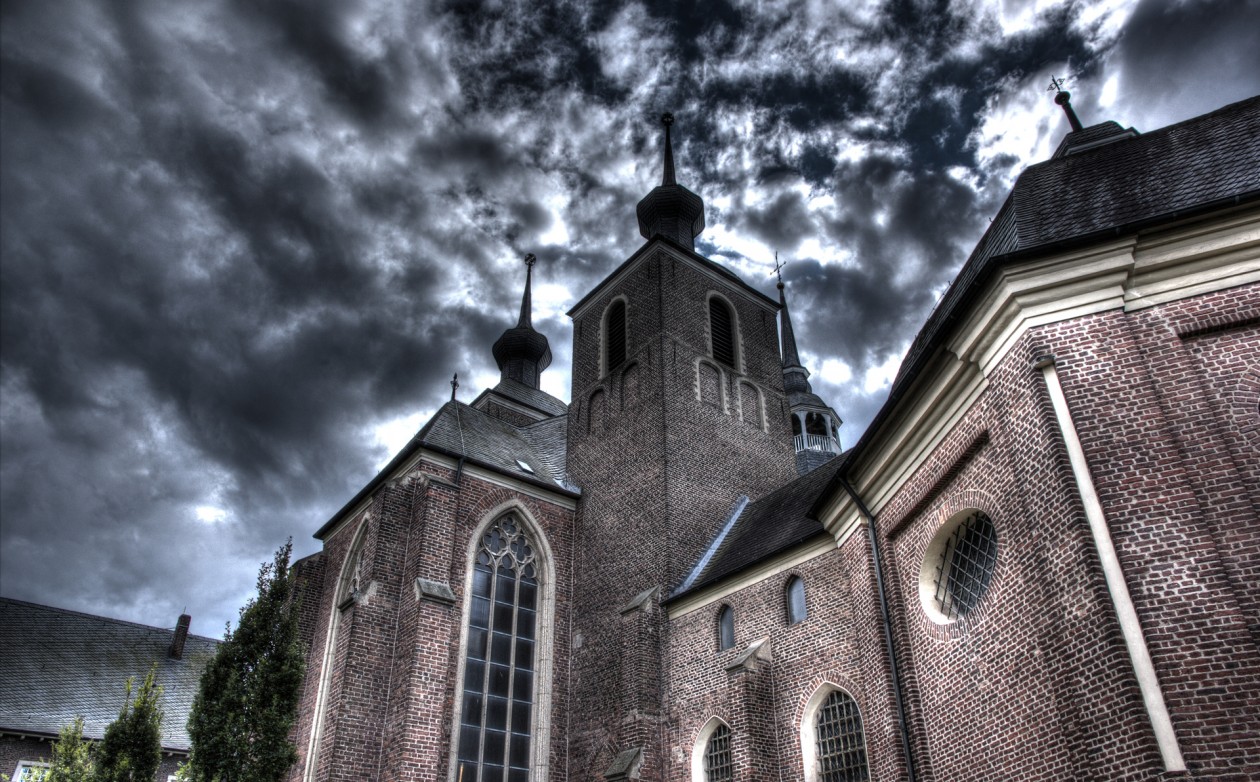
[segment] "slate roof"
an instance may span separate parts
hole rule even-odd
[[[495,394],[500,395],[550,416],[562,416],[567,413],[568,405],[559,399],[540,389],[536,389],[510,378],[503,378],[494,388],[483,391],[472,404],[476,407],[484,397]]]
[[[1003,206],[909,349],[894,386],[894,396],[903,379],[914,375],[944,337],[947,327],[998,265],[1033,253],[1097,241],[1138,230],[1152,224],[1260,198],[1260,100],[1260,96],[1229,105],[1211,113],[1144,134],[1125,137],[1090,147],[1109,134],[1127,134],[1114,123],[1104,123],[1068,134],[1059,148],[1068,154],[1028,167],[1019,177]]]
[[[126,679],[135,677],[137,687],[153,664],[157,664],[156,682],[162,686],[162,742],[165,749],[185,751],[190,747],[186,724],[203,670],[214,653],[219,641],[189,634],[180,661],[167,656],[174,630],[153,627],[0,597],[0,731],[55,735],[77,716],[84,716],[84,735],[100,739],[123,705]]]
[[[565,480],[567,418],[562,416],[518,427],[461,402],[451,401],[445,404],[382,470],[314,534],[321,539],[344,514],[370,495],[419,449],[427,448],[454,458],[464,457],[468,462],[576,497],[579,491]],[[527,471],[518,464],[518,459],[530,467]]]
[[[828,534],[823,526],[811,513],[812,507],[829,484],[843,458],[838,456],[818,468],[749,504],[740,515],[704,569],[690,586],[671,595],[671,600],[709,585],[785,550],[819,536]]]

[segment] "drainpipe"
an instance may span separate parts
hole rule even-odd
[[[1034,368],[1042,372],[1051,401],[1059,430],[1067,450],[1072,471],[1103,572],[1107,588],[1117,617],[1145,707],[1166,772],[1186,771],[1186,767],[1137,614],[1125,580],[1098,494],[1058,376],[1054,356],[1042,356],[1035,361]]]
[[[866,526],[874,565],[878,599],[880,607],[885,641],[889,658],[900,737],[907,766],[908,782],[915,782],[916,778],[915,764],[906,720],[904,698],[901,685],[896,652],[891,631],[890,615],[882,571],[875,521],[873,515],[842,473],[838,472],[836,476],[842,486],[853,500],[867,521]]]

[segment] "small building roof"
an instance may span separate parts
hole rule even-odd
[[[691,585],[672,594],[670,600],[717,582],[750,566],[819,536],[828,535],[822,524],[810,512],[819,496],[826,488],[843,459],[836,457],[803,476],[748,504],[722,540],[717,550]]]
[[[108,725],[117,718],[125,700],[126,679],[135,678],[135,688],[156,664],[156,683],[162,687],[162,743],[165,750],[187,751],[190,745],[186,725],[202,674],[220,642],[209,638],[188,634],[180,660],[168,656],[175,630],[153,627],[0,597],[0,732],[56,736],[62,727],[83,716],[85,737],[101,739]]]

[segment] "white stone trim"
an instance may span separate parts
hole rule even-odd
[[[695,782],[707,782],[706,774],[704,766],[704,758],[708,743],[713,734],[717,729],[719,725],[724,726],[732,732],[732,744],[735,739],[735,734],[729,723],[714,714],[702,727],[693,742],[691,754],[691,779]]]
[[[818,782],[819,778],[817,766],[817,741],[815,733],[815,724],[818,712],[825,700],[834,692],[841,692],[851,698],[857,706],[862,725],[863,752],[865,753],[868,771],[870,767],[870,754],[867,739],[866,721],[862,715],[861,705],[853,694],[846,688],[829,680],[821,683],[807,701],[802,711],[799,726],[799,732],[803,769],[803,779],[807,782]]]
[[[488,527],[510,513],[518,518],[536,549],[536,561],[540,571],[541,599],[537,614],[537,626],[534,705],[532,724],[530,781],[545,782],[549,779],[550,741],[555,635],[554,621],[557,569],[553,550],[541,525],[525,505],[514,499],[504,502],[487,512],[471,534],[465,552],[465,572],[460,615],[460,636],[454,685],[455,696],[451,714],[451,740],[447,749],[449,768],[447,778],[450,782],[458,782],[458,734],[462,710],[462,688],[465,671],[474,560],[483,535]]]
[[[1071,467],[1117,617],[1166,771],[1178,772],[1186,769],[1143,632],[1114,547],[1107,522],[1052,358],[1038,362],[1054,409],[1058,426],[1068,452]]]
[[[330,616],[325,635],[324,649],[303,778],[305,782],[313,782],[317,773],[318,759],[325,719],[329,706],[327,698],[335,665],[336,651],[341,616],[343,612],[340,606],[344,599],[343,591],[348,581],[349,568],[364,544],[371,515],[365,512],[357,519],[359,523],[352,543],[347,549],[338,572],[337,585],[331,603]]]

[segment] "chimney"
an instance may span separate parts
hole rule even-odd
[[[170,657],[177,660],[181,659],[189,628],[191,619],[190,615],[186,614],[182,614],[179,618],[175,629],[173,638],[168,653]]]

